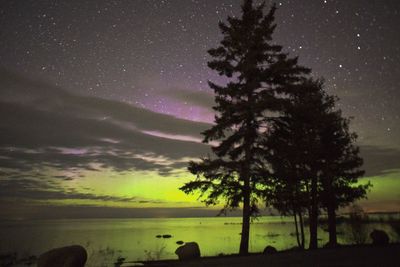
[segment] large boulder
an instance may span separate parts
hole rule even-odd
[[[375,245],[387,245],[389,242],[389,237],[385,231],[381,230],[374,229],[370,234],[370,236],[372,240],[372,244]]]
[[[273,254],[277,253],[277,249],[275,247],[271,246],[268,246],[264,249],[263,254]]]
[[[200,258],[200,252],[199,245],[195,242],[187,242],[189,243],[185,243],[185,245],[181,246],[176,249],[175,254],[178,255],[179,260],[188,260],[193,259]]]
[[[87,253],[84,247],[77,245],[69,246],[50,250],[40,255],[37,263],[37,267],[84,267],[87,259]]]

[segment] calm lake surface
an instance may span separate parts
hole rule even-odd
[[[60,220],[4,222],[0,222],[0,234],[1,240],[0,253],[11,252],[18,252],[18,256],[38,255],[49,249],[74,244],[82,244],[89,252],[88,266],[113,266],[113,262],[120,256],[124,257],[128,261],[162,259],[178,259],[174,252],[178,246],[177,241],[189,242],[194,241],[199,244],[202,256],[237,253],[239,248],[241,225],[241,218],[233,217],[215,217],[211,218],[183,218],[153,219],[96,219],[74,220]],[[295,231],[291,217],[261,217],[252,223],[250,237],[250,252],[262,252],[267,245],[271,245],[280,250],[296,246]],[[394,235],[390,226],[382,223],[369,224],[370,229],[377,228],[387,231],[390,235]],[[327,234],[323,229],[319,229],[320,245],[326,244]],[[346,243],[348,242],[343,234],[338,235],[339,242]],[[172,234],[171,238],[165,239],[156,237],[156,235]],[[346,232],[345,225],[339,225],[338,232]]]

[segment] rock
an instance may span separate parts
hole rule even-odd
[[[182,241],[177,241],[176,244],[181,245],[185,243]]]
[[[178,255],[179,260],[188,260],[193,259],[200,258],[200,250],[198,244],[195,242],[189,242],[184,245],[177,248],[175,252],[176,255]]]
[[[161,235],[156,235],[156,238],[161,238],[163,236]]]
[[[84,247],[77,245],[69,246],[50,250],[40,255],[37,263],[37,267],[84,267],[87,259],[87,253]]]
[[[166,238],[170,238],[173,236],[169,234],[166,234],[161,237]]]
[[[372,244],[375,245],[387,245],[389,242],[389,238],[386,232],[382,230],[380,230],[374,229],[370,234],[370,236],[372,240]]]
[[[264,249],[263,254],[273,254],[277,253],[277,251],[275,247],[271,246],[268,246]]]

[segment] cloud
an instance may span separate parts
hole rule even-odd
[[[43,170],[48,169],[62,170],[66,173],[75,173],[78,178],[81,170],[99,170],[107,168],[122,172],[127,171],[155,171],[162,176],[172,176],[176,170],[185,168],[189,160],[207,154],[210,148],[201,143],[201,132],[210,127],[207,123],[195,122],[157,113],[123,103],[89,96],[75,95],[48,84],[0,69],[0,199],[64,200],[69,199],[122,202],[146,203],[156,201],[134,197],[122,197],[99,195],[68,190],[61,187],[59,182],[72,180],[72,177],[58,173],[49,179]],[[375,146],[361,146],[361,154],[365,160],[366,176],[376,176],[400,168],[400,150]],[[180,100],[207,108],[212,105],[212,97],[202,93],[190,93],[184,94],[175,94]]]
[[[211,92],[195,91],[186,90],[180,89],[168,89],[170,90],[164,92],[165,96],[172,97],[177,100],[181,102],[185,102],[196,106],[211,110],[212,107],[215,106],[214,96]]]
[[[398,149],[381,147],[373,146],[361,146],[360,149],[361,155],[364,160],[364,164],[363,168],[364,168],[366,172],[366,176],[377,176],[385,174],[396,171],[400,168],[400,150]]]
[[[77,168],[88,169],[94,164],[119,171],[134,170],[155,170],[164,175],[175,168],[183,166],[181,159],[197,157],[208,152],[208,146],[195,141],[201,139],[200,133],[211,126],[209,124],[185,120],[162,114],[157,113],[120,102],[87,96],[75,95],[65,91],[57,87],[12,73],[3,69],[0,73],[0,166],[7,169],[25,172],[46,167],[61,169]],[[167,159],[168,164],[161,164],[155,159],[161,156]],[[161,135],[148,134],[156,132]],[[169,136],[176,138],[165,138]]]

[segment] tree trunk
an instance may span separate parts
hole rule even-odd
[[[248,175],[247,174],[244,178],[243,199],[243,206],[242,227],[241,238],[239,254],[244,255],[248,254],[249,239],[250,221],[251,212],[250,209],[250,183]]]
[[[318,220],[318,210],[317,189],[317,179],[316,175],[312,175],[315,176],[312,178],[311,187],[311,208],[309,214],[309,220],[310,236],[310,240],[309,249],[314,249],[318,248],[318,238],[317,234]]]
[[[336,207],[334,191],[333,186],[333,180],[332,178],[328,176],[325,180],[326,182],[324,187],[325,187],[324,193],[325,195],[325,201],[326,201],[325,205],[327,210],[328,216],[328,225],[329,239],[329,243],[328,241],[329,246],[336,246],[337,244],[337,239],[336,218]]]
[[[253,120],[253,113],[251,109],[252,107],[251,103],[253,102],[252,97],[252,93],[248,93],[248,101],[249,103],[247,116],[246,121],[246,134],[244,138],[244,143],[245,161],[241,171],[241,177],[243,180],[243,207],[242,226],[241,239],[239,253],[241,255],[247,255],[248,253],[249,242],[250,222],[251,213],[250,200],[251,191],[250,180],[250,167],[252,163],[253,157],[251,149],[254,143],[254,136],[256,136],[255,129],[252,122]]]
[[[299,214],[300,229],[301,235],[301,248],[304,249],[305,247],[305,237],[304,228],[304,224],[302,212],[300,209]]]
[[[294,211],[294,215],[293,213],[294,217],[295,228],[296,234],[296,238],[298,246],[299,248],[301,245],[299,234],[299,230],[297,218],[297,213],[295,209]]]
[[[336,221],[336,217],[335,206],[333,203],[329,203],[327,208],[328,216],[328,222],[329,240],[329,245],[332,246],[336,246],[337,244],[337,236]]]
[[[296,234],[298,245],[301,249],[304,249],[305,240],[304,231],[304,224],[302,214],[301,205],[295,204],[296,203],[293,199],[292,201],[294,209],[294,213],[296,226]],[[300,200],[299,193],[299,186],[297,182],[295,185],[295,196],[297,200]],[[299,219],[297,225],[297,218],[296,220],[297,214]],[[299,232],[298,228],[301,228],[300,229],[300,238],[299,236]],[[298,226],[299,223],[299,227]]]

